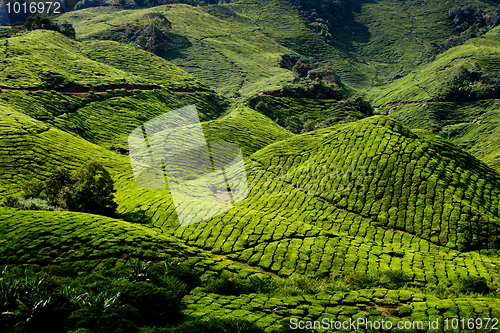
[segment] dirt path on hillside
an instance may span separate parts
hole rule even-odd
[[[159,86],[150,86],[128,85],[111,85],[88,88],[82,86],[78,86],[74,85],[76,86],[71,86],[60,89],[54,89],[48,90],[44,87],[20,88],[10,88],[0,87],[0,92],[2,93],[8,91],[35,92],[39,91],[48,92],[55,92],[63,94],[70,94],[82,98],[86,98],[91,91],[95,94],[104,94],[108,93],[108,90],[123,89],[127,91],[139,90],[143,91],[147,91],[163,89],[163,87]],[[205,92],[209,91],[205,89],[190,89],[182,88],[178,89],[172,88],[164,88],[174,93],[186,93]]]

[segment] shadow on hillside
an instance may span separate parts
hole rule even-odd
[[[136,211],[129,213],[122,214],[118,215],[118,218],[120,218],[124,220],[124,221],[141,224],[152,224],[152,218],[146,215],[146,211],[144,210],[138,210],[140,211]]]
[[[361,13],[363,4],[378,2],[374,0],[351,0],[346,3],[345,22],[345,27],[334,30],[336,36],[330,44],[338,50],[349,55],[349,56],[356,57],[356,44],[368,43],[370,41],[371,35],[367,26],[357,21],[356,16]]]
[[[170,60],[179,58],[183,59],[188,56],[188,52],[185,51],[192,46],[192,44],[187,37],[178,34],[170,33],[167,38],[168,42],[167,50],[162,57],[170,61]]]

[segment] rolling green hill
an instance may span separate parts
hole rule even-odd
[[[455,47],[437,56],[435,60],[416,69],[402,78],[380,88],[370,90],[369,95],[375,106],[384,106],[390,103],[401,103],[412,102],[433,101],[441,97],[441,92],[445,83],[449,81],[454,76],[458,74],[461,68],[471,69],[477,67],[486,75],[497,77],[499,73],[499,62],[498,55],[500,28],[497,27],[484,35],[472,39],[468,41],[463,45]]]
[[[412,73],[385,86],[370,90],[368,94],[374,104],[380,106],[376,112],[380,114],[387,114],[409,127],[427,130],[450,140],[459,145],[488,164],[498,169],[499,164],[497,151],[499,146],[496,139],[497,117],[498,104],[494,93],[482,98],[473,96],[475,88],[478,92],[485,87],[482,78],[461,84],[452,82],[466,69],[479,72],[482,76],[494,78],[498,77],[498,35],[500,31],[498,27],[483,35],[472,39],[463,45],[455,47],[437,56],[435,60],[416,69]],[[461,101],[467,89],[471,90],[472,101]],[[454,85],[458,88],[446,94],[446,88]]]
[[[345,83],[363,90],[386,85],[394,75],[407,75],[431,57],[430,44],[442,42],[455,34],[451,25],[447,20],[447,10],[463,2],[430,0],[425,2],[414,0],[404,2],[393,0],[380,2],[362,1],[350,1],[346,3],[345,23],[343,27],[336,27],[334,31],[335,38],[329,44],[309,28],[291,0],[282,1],[240,0],[229,4],[194,7],[178,4],[142,9],[125,10],[111,7],[91,8],[65,14],[58,20],[68,20],[75,25],[78,39],[117,39],[129,24],[145,24],[144,14],[151,12],[161,12],[173,24],[166,58],[221,92],[230,95],[237,92],[244,96],[251,96],[257,92],[272,89],[291,79],[291,73],[280,69],[277,64],[281,54],[296,53],[316,59],[319,63],[332,65]],[[494,9],[493,5],[486,1],[468,1],[485,9]]]
[[[218,273],[237,274],[243,279],[256,270],[242,269],[240,264],[251,265],[293,280],[295,274],[318,276],[354,272],[368,277],[388,271],[405,270],[415,288],[434,285],[453,287],[469,276],[482,276],[490,283],[497,283],[498,207],[496,192],[497,173],[450,143],[423,133],[412,133],[391,119],[383,117],[370,118],[289,138],[289,134],[274,139],[285,139],[253,153],[247,164],[251,193],[245,201],[225,214],[192,226],[174,229],[176,219],[169,191],[140,189],[134,183],[128,164],[128,158],[87,142],[15,111],[3,108],[2,137],[6,147],[14,147],[2,154],[3,188],[13,188],[21,181],[36,176],[42,179],[56,165],[74,166],[91,156],[99,158],[111,172],[118,190],[117,200],[121,217],[161,227],[163,231],[107,218],[79,213],[53,212],[20,212],[10,209],[2,209],[4,264],[31,263],[74,266],[83,272],[124,265],[128,256],[159,260],[167,254],[183,258],[201,272],[210,268]],[[328,294],[316,291],[312,295],[293,298],[252,294],[229,298],[198,289],[185,299],[186,314],[204,317],[209,313],[219,314],[221,304],[252,304],[239,311],[224,311],[229,319],[244,315],[264,327],[277,329],[282,321],[294,314],[306,314],[300,305],[306,299],[309,317],[316,319],[327,313],[337,317],[341,312],[348,317],[372,308],[374,318],[421,318],[438,304],[446,311],[462,311],[470,313],[479,306],[485,311],[498,311],[496,300],[463,298],[447,301],[421,291],[405,291],[369,288],[358,291],[333,290]],[[264,118],[253,111],[240,109],[219,120],[208,122],[204,126],[231,130],[232,124]],[[275,316],[267,316],[270,304],[281,309]],[[408,159],[412,161],[407,169],[393,169]],[[212,260],[202,249],[225,257]],[[401,313],[395,310],[388,317],[384,312],[410,307]],[[252,139],[247,151],[256,150]],[[373,303],[382,303],[383,307],[375,308]],[[414,207],[414,213],[407,213],[407,208]],[[267,131],[275,125],[270,121]],[[18,223],[28,217],[30,222]]]
[[[292,73],[278,67],[279,55],[292,52],[258,31],[258,27],[248,22],[232,21],[228,22],[207,13],[200,8],[185,5],[162,6],[149,9],[129,10],[122,11],[118,9],[108,8],[92,8],[63,15],[60,19],[64,19],[73,23],[80,39],[113,38],[113,34],[118,34],[128,25],[132,23],[139,24],[147,12],[158,12],[164,14],[172,22],[171,43],[172,47],[165,57],[174,63],[224,94],[232,95],[238,91],[243,95],[251,95],[263,90],[271,90],[280,87],[282,83],[292,79]],[[99,24],[106,19],[106,24]]]
[[[199,89],[207,89],[197,79],[166,61],[149,53],[133,48],[127,48],[117,43],[107,42],[79,43],[57,32],[42,30],[36,30],[27,34],[3,40],[0,50],[1,57],[4,67],[0,74],[0,84],[1,88],[22,89],[31,89],[36,88],[48,90],[63,90],[77,92],[86,92],[92,88],[97,88],[100,92],[103,88],[126,87],[149,89],[160,87],[194,90]],[[154,66],[155,70],[150,70],[148,75],[144,73],[143,67],[146,62],[149,68]],[[127,54],[128,63],[115,59],[120,55]],[[103,47],[109,51],[103,52]]]
[[[125,9],[115,6],[89,8],[60,15],[55,21],[69,20],[76,27],[76,41],[52,31],[14,32],[0,42],[0,142],[0,200],[24,194],[21,186],[28,180],[46,181],[54,170],[64,165],[71,172],[92,158],[103,164],[114,182],[117,211],[113,217],[66,211],[39,211],[0,207],[0,264],[22,273],[20,282],[12,282],[9,269],[0,268],[0,314],[7,304],[21,304],[10,296],[13,289],[33,292],[24,268],[43,274],[65,269],[75,276],[56,275],[38,285],[50,289],[54,304],[62,305],[63,283],[86,280],[91,287],[80,306],[76,297],[64,317],[84,325],[76,316],[82,311],[103,322],[111,320],[120,332],[120,311],[130,311],[130,294],[108,298],[105,282],[94,280],[99,274],[116,288],[131,283],[141,291],[159,283],[164,297],[172,286],[182,291],[170,295],[180,302],[183,314],[178,327],[152,327],[131,311],[126,319],[141,323],[130,333],[207,332],[192,322],[245,319],[267,333],[286,332],[292,318],[303,320],[367,318],[373,320],[440,320],[443,328],[445,318],[500,318],[500,303],[497,293],[500,283],[500,206],[499,103],[493,87],[486,99],[452,94],[458,76],[466,74],[478,80],[460,82],[466,90],[497,84],[499,27],[432,58],[430,46],[457,34],[447,17],[448,9],[464,2],[429,0],[354,0],[345,2],[345,23],[335,26],[330,40],[315,33],[292,0],[238,0],[226,4],[194,7],[184,4]],[[241,147],[249,194],[230,209],[194,225],[180,227],[174,196],[195,196],[199,204],[187,208],[196,216],[236,198],[220,196],[221,189],[213,184],[194,193],[187,185],[180,194],[166,189],[146,189],[137,184],[132,171],[128,142],[131,132],[153,118],[195,103],[207,143],[226,141]],[[345,84],[345,100],[287,97],[282,86],[295,79],[292,71],[279,66],[284,54],[334,69]],[[136,48],[127,34],[155,19],[151,13],[162,13],[173,25],[167,36],[168,50],[159,56]],[[29,329],[28,321],[10,313],[0,315],[0,331],[6,317],[15,333]],[[18,308],[34,316],[45,316],[42,293],[37,293],[32,306]],[[178,176],[194,187],[202,182],[185,170],[165,178],[172,189]],[[470,4],[493,10],[495,2],[470,0]],[[135,281],[122,274],[135,264]],[[363,93],[376,109],[371,108],[354,95]],[[146,291],[134,294],[156,304]],[[89,305],[95,294],[103,309]],[[151,147],[158,143],[150,135],[145,143]],[[174,134],[192,140],[182,129]],[[213,159],[210,166],[218,169],[219,159]],[[225,179],[235,170],[224,170]],[[67,333],[90,333],[84,329]],[[221,160],[232,158],[228,152]]]

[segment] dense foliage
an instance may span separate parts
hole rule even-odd
[[[127,25],[124,29],[120,29],[107,33],[102,36],[102,39],[114,40],[120,42],[133,45],[138,48],[148,51],[161,56],[167,51],[169,38],[168,35],[171,29],[171,22],[162,14],[158,12],[150,12],[143,15],[141,23]]]
[[[78,277],[77,271],[70,266],[50,266],[41,270],[39,266],[15,267],[4,267],[0,277],[0,331],[17,332],[68,332],[74,330],[87,330],[94,333],[107,332],[137,332],[139,327],[147,325],[162,326],[180,323],[182,319],[180,298],[186,291],[186,283],[176,275],[177,268],[170,268],[173,262],[169,260],[156,264],[131,259],[127,265],[118,270],[108,270]],[[143,278],[138,281],[137,277],[140,273]]]
[[[496,10],[492,11],[484,10],[476,6],[469,4],[461,6],[457,5],[450,9],[448,13],[448,19],[456,32],[461,33],[457,36],[452,36],[441,43],[431,43],[430,51],[435,54],[438,53],[443,52],[455,46],[462,45],[465,41],[483,34],[500,24],[500,5]]]
[[[329,41],[332,39],[332,35],[336,27],[343,27],[345,23],[345,0],[296,0],[295,2],[300,14],[308,23],[311,28],[319,35]]]
[[[57,31],[71,38],[75,38],[76,34],[73,25],[67,21],[64,21],[60,24],[53,23],[49,18],[40,16],[29,16],[24,24],[22,28],[28,31],[36,30],[40,29]]]
[[[97,161],[91,160],[81,166],[72,176],[66,168],[56,169],[45,182],[33,181],[29,181],[23,185],[24,195],[21,197],[9,197],[4,201],[4,206],[33,210],[54,210],[59,209],[82,212],[106,215],[111,215],[115,212],[117,205],[114,201],[114,195],[115,189],[109,172]]]
[[[492,98],[498,98],[500,95],[500,79],[486,75],[477,67],[470,69],[462,67],[457,75],[453,76],[448,82],[446,82],[439,96],[439,99],[446,101],[460,102],[473,101]]]

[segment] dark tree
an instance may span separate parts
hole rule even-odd
[[[49,30],[60,31],[60,30],[58,25],[53,23],[49,18],[40,16],[31,16],[29,17],[28,17],[24,25],[23,26],[24,29],[29,31],[34,30],[42,29]]]
[[[78,169],[76,173],[72,178],[73,185],[63,188],[59,194],[59,202],[61,207],[73,211],[77,211],[97,214],[110,215],[114,214],[116,209],[117,205],[114,201],[114,195],[115,191],[112,179],[109,173],[99,162],[91,160]]]
[[[158,55],[161,55],[165,52],[168,45],[167,34],[171,29],[171,23],[165,16],[160,13],[156,12],[152,12],[144,15],[143,18],[148,19],[148,23],[142,28],[135,40],[135,45],[140,48]]]
[[[71,184],[71,176],[68,170],[64,168],[59,168],[52,173],[49,178],[45,183],[44,190],[47,196],[56,198],[61,190]]]
[[[44,30],[51,30],[63,33],[65,35],[71,38],[75,38],[76,34],[73,25],[67,21],[65,21],[61,24],[56,24],[52,22],[49,18],[40,16],[29,16],[23,26],[23,28],[28,31],[43,29]]]
[[[306,77],[308,72],[314,68],[309,64],[298,61],[294,66],[293,69],[294,74],[299,77]]]

